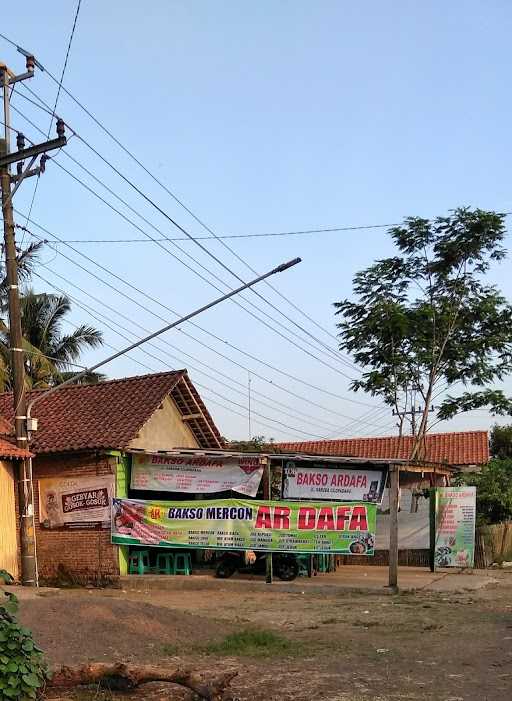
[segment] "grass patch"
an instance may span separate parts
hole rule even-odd
[[[163,654],[170,656],[175,656],[178,654],[179,650],[178,645],[174,644],[165,644],[162,646],[162,650]]]
[[[210,654],[230,656],[250,656],[254,657],[285,656],[295,654],[300,651],[301,645],[270,631],[260,630],[246,630],[228,635],[219,642],[212,642],[206,646],[205,651]]]

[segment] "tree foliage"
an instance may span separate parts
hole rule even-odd
[[[259,452],[272,453],[279,452],[278,448],[274,445],[274,439],[272,438],[267,439],[265,436],[254,436],[251,440],[243,441],[231,441],[224,439],[227,449],[242,452]]]
[[[101,332],[88,325],[82,325],[70,334],[63,334],[62,325],[67,319],[71,310],[70,300],[66,296],[43,293],[37,294],[27,287],[34,269],[43,243],[31,243],[19,251],[17,256],[19,281],[24,287],[20,298],[22,320],[23,346],[25,353],[25,366],[27,386],[35,388],[45,388],[60,383],[80,370],[73,366],[85,349],[99,347],[103,342]],[[11,356],[9,348],[8,299],[8,287],[3,255],[3,247],[0,246],[0,333],[0,391],[12,390],[12,379]],[[97,373],[90,373],[81,382],[91,384],[104,379],[104,375]]]
[[[476,487],[477,511],[477,521],[479,525],[494,524],[512,520],[512,458],[501,459],[493,458],[490,462],[482,467],[480,472],[463,474],[458,479],[458,483]]]
[[[414,458],[430,425],[430,410],[433,401],[442,396],[437,411],[437,420],[446,420],[459,413],[486,406],[496,414],[512,414],[512,400],[491,385],[503,379],[512,369],[512,307],[495,286],[486,282],[490,266],[503,260],[506,254],[503,245],[505,233],[504,214],[463,208],[432,220],[411,217],[389,231],[398,252],[396,256],[379,260],[366,269],[356,274],[353,281],[354,300],[346,299],[334,305],[342,319],[339,325],[342,349],[351,353],[363,370],[360,378],[352,382],[352,390],[361,390],[382,398],[403,419],[410,407],[420,400],[423,408],[420,416]],[[458,385],[462,385],[463,392],[451,393]]]
[[[46,388],[61,382],[72,374],[76,374],[80,369],[72,368],[85,349],[102,346],[102,333],[91,326],[81,325],[69,334],[63,333],[62,327],[71,310],[70,300],[65,296],[46,293],[36,293],[27,288],[21,298],[22,333],[24,338],[25,360],[25,368],[27,383],[31,388]],[[5,389],[11,389],[10,355],[8,348],[8,327],[2,322],[0,326],[0,375]],[[89,383],[96,382],[103,377],[99,375],[91,375],[84,380]]]
[[[491,431],[490,438],[490,452],[493,457],[502,458],[512,458],[512,424],[503,426],[495,425]]]

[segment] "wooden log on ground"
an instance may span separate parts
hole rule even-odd
[[[99,684],[111,690],[128,691],[148,682],[167,682],[182,686],[194,692],[206,701],[220,701],[226,698],[226,688],[237,673],[232,671],[221,674],[206,681],[197,673],[185,668],[177,668],[170,670],[161,667],[138,665],[130,665],[122,663],[94,663],[79,667],[71,667],[63,666],[55,670],[52,677],[47,684],[47,688],[64,688],[68,689],[95,684]]]

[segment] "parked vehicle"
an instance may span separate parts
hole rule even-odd
[[[255,559],[251,562],[247,563],[244,552],[234,551],[226,552],[221,555],[216,567],[216,577],[221,578],[229,578],[236,572],[251,574],[265,574],[266,570],[266,553],[259,552],[255,554]],[[294,555],[283,553],[272,553],[273,569],[273,573],[280,579],[284,581],[292,581],[298,576],[299,570],[299,565]]]

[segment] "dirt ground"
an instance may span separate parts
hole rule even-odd
[[[397,595],[328,594],[225,591],[127,592],[116,590],[69,590],[50,597],[38,597],[21,602],[21,619],[31,630],[53,665],[105,661],[149,662],[167,667],[184,666],[209,674],[236,668],[239,674],[232,684],[233,693],[242,701],[304,701],[315,698],[330,701],[360,701],[364,699],[438,701],[510,701],[512,694],[512,573],[503,573],[497,583],[469,593],[420,593]],[[290,644],[265,656],[265,648],[247,656],[247,650],[222,650],[222,641],[232,633],[256,629],[273,632]],[[96,690],[82,691],[70,698],[91,701],[104,698],[157,700],[192,699],[190,694],[168,684],[151,684],[128,697],[118,694],[104,696]],[[212,642],[221,644],[220,651],[211,651]]]

